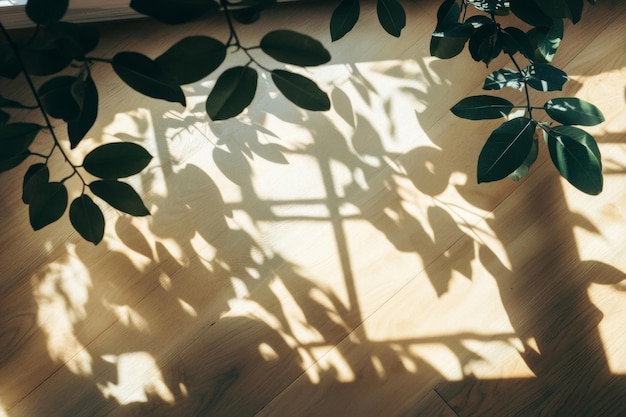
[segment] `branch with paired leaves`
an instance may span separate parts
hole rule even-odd
[[[312,111],[324,111],[330,108],[329,97],[315,82],[304,76],[282,68],[270,69],[261,64],[254,54],[257,49],[278,62],[303,67],[321,65],[330,61],[330,55],[320,42],[306,35],[288,30],[276,30],[265,35],[256,46],[243,45],[236,32],[235,22],[249,24],[257,20],[261,11],[272,4],[273,0],[245,0],[235,4],[225,0],[132,0],[130,6],[138,12],[167,24],[175,25],[221,13],[228,24],[228,39],[225,43],[209,36],[190,36],[180,40],[155,59],[138,52],[128,51],[119,52],[111,58],[96,57],[88,55],[97,47],[100,37],[98,31],[92,26],[61,21],[68,8],[68,0],[29,0],[24,10],[36,29],[26,41],[16,41],[0,22],[0,28],[6,42],[0,46],[0,76],[13,80],[23,75],[33,98],[35,105],[24,105],[16,100],[0,96],[0,172],[12,169],[28,159],[37,159],[27,170],[23,182],[23,202],[28,205],[30,224],[36,231],[60,219],[67,210],[69,199],[67,181],[74,177],[79,179],[81,186],[80,194],[69,204],[69,218],[73,226],[83,238],[97,245],[104,237],[105,219],[100,207],[93,200],[92,195],[118,210],[134,216],[148,216],[149,211],[136,191],[128,184],[119,180],[142,172],[153,158],[141,145],[128,142],[109,143],[97,147],[87,154],[81,164],[74,163],[70,153],[80,145],[97,119],[99,95],[91,69],[96,64],[110,65],[121,80],[131,88],[148,97],[186,105],[186,99],[182,86],[204,79],[224,63],[229,50],[245,54],[249,58],[246,64],[225,69],[218,77],[206,100],[206,113],[214,121],[236,117],[250,105],[256,93],[259,69],[269,73],[277,89],[289,100],[301,108]],[[53,181],[48,161],[57,151],[71,170],[71,175]],[[42,124],[11,122],[11,109],[31,110],[40,112]],[[46,155],[32,151],[31,147],[41,132],[49,132],[50,150]],[[60,135],[50,119],[59,119],[66,123],[68,135]],[[33,76],[45,80],[37,87]]]
[[[491,133],[478,158],[478,182],[496,181],[508,177],[518,180],[526,175],[537,158],[539,146],[537,136],[544,138],[552,161],[561,175],[579,190],[594,195],[601,192],[603,185],[601,155],[595,140],[590,134],[576,126],[592,126],[605,121],[601,111],[593,104],[574,97],[549,98],[541,107],[531,104],[529,89],[545,92],[560,91],[568,78],[565,72],[551,65],[563,36],[563,19],[568,18],[575,24],[581,19],[584,0],[465,0],[460,4],[455,0],[444,0],[437,13],[437,25],[431,39],[431,55],[447,60],[461,53],[467,44],[472,58],[487,65],[502,53],[508,55],[515,68],[503,68],[492,72],[485,79],[483,89],[492,91],[509,88],[524,90],[525,104],[518,107],[505,98],[489,95],[470,96],[460,101],[450,109],[456,116],[471,120],[494,119],[510,116],[513,109],[520,108],[524,114],[506,121]],[[498,16],[512,14],[533,28],[526,32],[514,26],[503,28],[498,21]],[[540,121],[535,117],[534,110],[544,110],[549,117],[562,125],[554,126],[551,121]],[[483,13],[467,17],[469,5]],[[522,68],[517,59],[524,59],[529,63]]]

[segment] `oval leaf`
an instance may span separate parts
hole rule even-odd
[[[460,54],[463,50],[467,41],[467,38],[451,37],[445,37],[442,33],[440,37],[435,35],[431,36],[430,49],[430,54],[441,59],[450,59]]]
[[[104,235],[105,224],[105,220],[102,212],[99,208],[88,195],[83,194],[71,203],[69,211],[69,217],[72,224],[75,229],[84,239],[97,245],[102,239]]]
[[[76,119],[69,121],[67,126],[68,130],[68,135],[70,142],[71,148],[74,149],[86,135],[97,119],[99,97],[96,86],[89,74],[84,83],[84,91],[82,104],[80,114]]]
[[[330,109],[330,100],[326,93],[321,90],[315,82],[301,75],[283,70],[273,70],[271,73],[272,79],[277,87],[286,98],[301,108],[313,111],[325,111]]]
[[[33,195],[35,194],[40,186],[48,184],[49,180],[49,171],[47,165],[42,163],[31,165],[25,174],[23,182],[23,186],[22,201],[26,204],[30,203]]]
[[[603,185],[601,158],[599,149],[593,137],[581,129],[571,126],[559,126],[550,130],[548,137],[548,147],[552,161],[564,178],[579,190],[588,194],[597,195],[602,191]]]
[[[567,73],[557,68],[547,64],[536,64],[526,68],[527,77],[526,81],[529,86],[539,91],[561,91],[563,86],[568,79]]]
[[[125,183],[114,180],[99,180],[91,183],[89,187],[94,194],[99,197],[113,207],[121,211],[134,216],[145,216],[151,214],[145,206],[141,198],[131,186]]]
[[[213,0],[131,0],[130,7],[140,13],[148,16],[167,24],[178,24],[194,20],[206,14],[219,10],[219,6]]]
[[[72,57],[61,54],[53,47],[47,47],[43,45],[36,45],[36,41],[20,50],[21,57],[27,70],[31,75],[44,76],[52,75],[59,72],[68,66],[69,66],[72,61]]]
[[[25,7],[25,11],[30,20],[37,24],[44,25],[56,22],[62,19],[68,8],[69,4],[69,0],[28,0]]]
[[[48,80],[39,88],[38,93],[44,108],[50,116],[67,121],[77,118],[80,113],[80,106],[76,99],[72,93],[72,88],[77,79],[75,76],[60,76]]]
[[[439,8],[437,14],[437,23],[435,31],[440,32],[450,28],[455,25],[458,21],[461,13],[461,7],[456,0],[444,0],[444,1]]]
[[[35,193],[30,196],[29,211],[29,217],[32,228],[36,231],[58,220],[64,214],[68,201],[68,195],[66,187],[63,183],[55,182],[40,185]]]
[[[275,30],[265,35],[260,42],[261,49],[267,54],[278,61],[289,64],[301,66],[316,66],[326,63],[331,59],[330,54],[319,41],[309,36],[294,31],[286,30]]]
[[[508,175],[508,177],[515,181],[519,181],[524,177],[528,175],[531,167],[537,159],[538,155],[538,140],[534,138],[531,148],[527,157],[523,162],[515,171]]]
[[[180,85],[193,83],[206,77],[221,65],[225,58],[226,54],[226,48],[224,44],[213,38],[205,36],[193,36],[182,39],[155,60],[163,69],[167,73],[175,78]]]
[[[569,97],[571,98],[555,98],[548,101],[544,105],[547,114],[555,120],[566,125],[577,125],[592,126],[606,121],[600,109],[591,103],[577,98]]]
[[[163,71],[161,65],[144,55],[134,52],[120,52],[114,56],[112,62],[113,68],[117,75],[129,86],[142,94],[150,97],[179,103],[185,106],[186,104],[185,96],[176,79],[172,76]]]
[[[500,97],[485,95],[465,97],[450,109],[458,117],[472,120],[495,119],[507,116],[515,105],[509,101]]]
[[[241,113],[252,101],[256,92],[257,84],[257,71],[249,67],[237,66],[229,69],[222,73],[217,80],[215,85],[207,98],[206,105],[206,111],[212,120],[224,120],[235,116]]]
[[[377,0],[377,14],[379,22],[386,32],[396,37],[400,36],[402,30],[406,24],[406,14],[402,5],[396,0]]]
[[[93,26],[68,22],[58,22],[47,28],[46,35],[48,42],[61,55],[74,58],[84,57],[87,53],[95,49],[99,41],[99,31]]]
[[[540,26],[547,27],[552,24],[552,18],[544,13],[534,0],[511,0],[510,5],[511,11],[519,18],[523,21],[533,26]]]
[[[523,81],[523,77],[518,71],[506,68],[501,69],[493,72],[484,80],[483,89],[488,90],[499,90],[503,88],[508,87],[520,90],[524,86]]]
[[[83,166],[87,172],[97,177],[105,179],[114,179],[126,177],[139,173],[148,165],[152,157],[142,146],[129,142],[117,142],[102,145],[91,151],[84,159]]]
[[[360,12],[360,0],[342,0],[332,13],[330,24],[331,40],[335,41],[340,39],[353,29],[359,18]]]
[[[32,143],[36,136],[42,128],[42,126],[31,123],[14,123],[0,126],[0,163],[28,151],[27,150]]]
[[[533,142],[533,136],[535,125],[532,120],[525,118],[517,118],[504,123],[491,134],[480,153],[478,161],[478,182],[480,183],[500,180],[508,176],[524,163],[531,150]]]

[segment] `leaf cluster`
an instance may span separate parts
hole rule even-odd
[[[526,104],[518,106],[506,99],[490,95],[480,95],[464,98],[450,109],[456,116],[472,120],[510,118],[513,109],[522,108],[525,115],[504,122],[490,134],[479,156],[477,172],[478,182],[496,181],[508,177],[518,180],[528,173],[538,154],[538,136],[545,139],[552,161],[562,176],[578,189],[589,194],[599,194],[603,186],[601,155],[593,137],[577,126],[592,126],[605,121],[601,111],[593,104],[574,97],[561,97],[549,99],[541,107],[533,106],[530,100],[529,88],[543,92],[561,91],[568,77],[565,72],[551,64],[563,37],[563,19],[568,18],[575,24],[581,19],[584,0],[468,0],[460,3],[455,0],[444,0],[437,12],[437,24],[431,38],[430,54],[443,59],[455,57],[467,47],[472,58],[488,65],[502,53],[508,55],[515,68],[501,68],[490,73],[484,81],[483,89],[489,91],[511,88],[525,91]],[[502,28],[496,17],[511,14],[532,27],[525,31],[513,26]],[[544,110],[552,121],[538,121],[532,113],[537,110]],[[472,7],[482,13],[468,15],[468,8]],[[517,62],[523,58],[529,63],[523,67]],[[554,121],[562,124],[553,127]]]

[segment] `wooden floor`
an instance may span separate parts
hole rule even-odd
[[[251,46],[270,28],[292,28],[322,38],[334,57],[328,66],[306,70],[332,97],[333,109],[323,114],[299,110],[277,94],[271,81],[261,80],[253,105],[238,119],[210,124],[202,109],[214,77],[186,88],[188,109],[143,97],[123,85],[106,65],[97,65],[93,71],[101,96],[101,112],[97,124],[77,151],[85,153],[101,142],[132,140],[148,148],[155,158],[146,172],[129,180],[142,194],[153,216],[133,219],[107,208],[106,238],[97,248],[79,238],[65,218],[36,233],[30,229],[27,210],[21,201],[21,181],[28,164],[0,175],[0,417],[79,416],[625,416],[626,412],[626,51],[623,39],[626,8],[617,0],[587,8],[581,25],[569,26],[555,64],[572,76],[562,96],[578,96],[599,105],[608,121],[589,130],[598,140],[603,156],[605,187],[600,197],[585,196],[559,177],[542,145],[540,158],[527,180],[476,185],[476,158],[487,136],[500,122],[465,122],[448,111],[462,97],[480,93],[483,77],[506,62],[500,59],[488,70],[466,55],[444,62],[428,57],[428,45],[439,2],[405,2],[409,22],[400,40],[384,34],[377,24],[374,4],[364,3],[360,22],[352,35],[331,45],[327,27],[334,3],[283,6],[254,26],[241,28],[241,39]],[[188,33],[204,33],[226,40],[223,22],[191,24],[175,30],[153,23],[128,21],[104,25],[103,42],[96,55],[110,58],[118,50],[136,50],[154,57]],[[521,104],[522,94],[507,93]],[[229,63],[245,59],[235,54]]]

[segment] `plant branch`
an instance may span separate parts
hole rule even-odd
[[[21,68],[29,88],[35,99],[38,108],[43,118],[47,128],[50,132],[54,143],[54,147],[57,147],[60,151],[65,160],[72,168],[74,172],[81,180],[84,186],[86,183],[85,181],[78,171],[76,166],[71,161],[69,157],[61,145],[57,137],[51,122],[44,108],[33,81],[27,70],[18,48],[13,39],[3,24],[0,21],[0,31],[6,39],[15,56],[17,61]],[[50,156],[46,157],[47,160]]]
[[[525,93],[527,105],[525,106],[529,114],[529,116],[532,120],[532,110],[535,108],[531,106],[529,90],[527,82],[523,79]],[[525,74],[511,53],[507,52],[507,54],[510,58],[519,73],[524,77]]]

